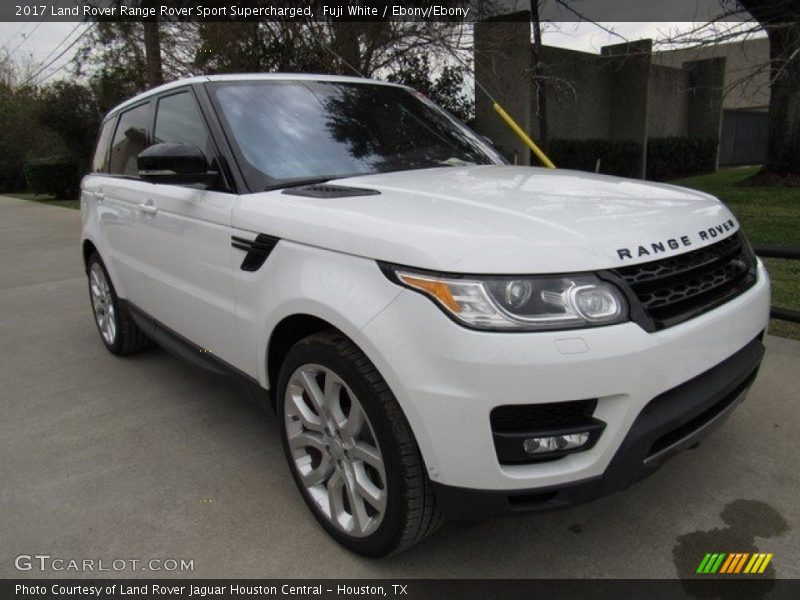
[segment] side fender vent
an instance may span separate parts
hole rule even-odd
[[[233,236],[231,246],[247,253],[240,267],[243,271],[255,272],[262,266],[280,239],[278,238],[264,234],[258,234],[255,240],[249,240],[241,237]]]
[[[289,195],[318,198],[337,198],[361,196],[380,195],[380,191],[369,189],[328,184],[313,184],[285,189],[281,193]]]

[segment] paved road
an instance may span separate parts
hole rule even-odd
[[[303,505],[282,457],[274,419],[246,401],[242,392],[225,380],[199,372],[159,350],[123,360],[106,353],[92,322],[78,244],[79,212],[0,197],[0,557],[0,577],[36,575],[15,571],[14,556],[39,553],[70,559],[192,558],[195,577],[671,577],[693,569],[706,551],[774,552],[773,569],[778,577],[799,577],[800,469],[798,404],[800,400],[800,343],[770,337],[764,367],[751,395],[724,427],[699,448],[674,458],[659,472],[623,493],[561,512],[469,525],[448,524],[431,539],[403,554],[379,561],[364,560],[341,549],[322,532]],[[164,575],[125,570],[124,576]]]

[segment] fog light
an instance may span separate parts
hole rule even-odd
[[[544,437],[537,437],[524,440],[523,445],[525,453],[535,455],[540,454],[572,450],[580,447],[587,443],[589,439],[589,432],[580,432],[576,433]]]

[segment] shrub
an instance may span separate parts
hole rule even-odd
[[[595,171],[597,161],[600,160],[600,173],[629,177],[638,177],[641,152],[641,145],[635,142],[600,139],[575,140],[569,139],[554,139],[548,144],[549,156],[558,167],[588,171]]]
[[[30,160],[24,165],[24,173],[29,189],[36,194],[52,194],[58,198],[69,199],[77,198],[79,190],[79,166],[75,160],[56,157]]]
[[[13,88],[4,83],[0,82],[0,148],[0,192],[24,191],[26,183],[23,171],[25,161],[30,157],[60,154],[60,150],[53,150],[59,147],[54,135],[38,122],[35,114],[39,99],[39,92],[31,87]]]
[[[0,161],[0,192],[15,192],[24,190],[26,184],[21,167],[23,160],[20,156],[14,154],[15,148],[11,147],[11,144],[6,143],[6,140],[0,139],[0,156],[3,158]]]
[[[663,181],[712,171],[716,169],[718,143],[718,139],[690,136],[673,136],[660,138],[650,138],[648,142],[647,167],[647,177],[652,180]]]
[[[641,144],[636,142],[599,139],[576,140],[554,139],[549,145],[549,155],[558,167],[594,171],[599,158],[601,173],[629,177],[640,177]],[[652,138],[648,139],[647,164],[647,178],[651,180],[663,181],[714,170],[716,166],[718,139],[689,136],[672,136],[660,138]]]

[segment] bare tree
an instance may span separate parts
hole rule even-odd
[[[0,84],[9,89],[18,87],[22,83],[31,79],[38,66],[29,54],[20,58],[13,55],[6,49],[0,49]]]
[[[765,172],[775,174],[793,181],[795,185],[800,185],[800,3],[783,0],[740,0],[742,4],[766,32],[770,43],[770,104],[769,137],[767,159],[763,168]]]
[[[161,51],[159,22],[156,20],[143,22],[143,28],[145,52],[147,71],[147,80],[149,87],[155,87],[163,83]]]
[[[542,37],[542,29],[539,8],[539,0],[531,0],[531,16],[533,27],[533,81],[536,89],[538,129],[540,141],[543,146],[547,147],[549,132],[547,113],[547,106],[546,102],[547,98],[546,82],[543,76]]]
[[[199,29],[201,52],[197,60],[197,68],[210,72],[249,71],[298,71],[373,76],[393,67],[401,57],[416,53],[442,54],[459,46],[463,28],[461,24],[430,22],[370,21],[366,22],[320,21],[308,21],[285,22],[203,23]]]
[[[727,10],[715,20],[697,25],[680,32],[669,34],[659,41],[661,45],[684,47],[709,46],[727,42],[743,41],[757,35],[766,35],[769,42],[769,59],[763,64],[757,64],[733,76],[728,83],[728,92],[733,88],[748,89],[752,93],[759,91],[758,79],[765,74],[769,93],[769,137],[766,160],[760,173],[753,178],[752,183],[779,183],[800,186],[800,3],[790,0],[726,0]]]

